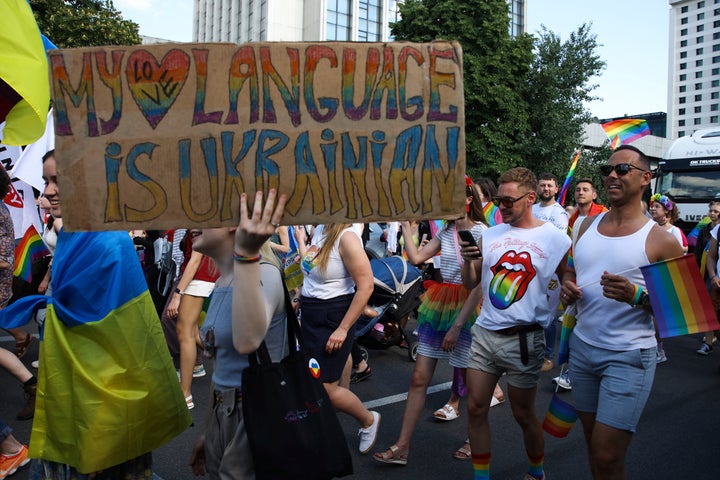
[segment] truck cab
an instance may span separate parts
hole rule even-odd
[[[708,203],[714,199],[720,199],[720,126],[697,131],[689,136],[682,137],[673,142],[658,163],[654,192],[664,194],[671,198],[679,208],[680,219],[677,224],[686,234],[703,218],[707,215]]]

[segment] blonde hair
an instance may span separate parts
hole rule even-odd
[[[282,266],[279,259],[277,255],[272,248],[270,242],[269,238],[260,248],[259,252],[262,257],[263,262],[270,263],[274,265],[278,268],[282,270]]]
[[[332,250],[341,233],[346,229],[352,226],[351,224],[326,224],[323,229],[322,236],[324,241],[316,257],[316,264],[319,271],[324,273],[327,267]]]

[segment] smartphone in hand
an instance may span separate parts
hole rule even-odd
[[[478,247],[477,243],[471,231],[467,230],[459,230],[458,233],[459,238],[463,241],[469,243],[471,247],[472,246]]]

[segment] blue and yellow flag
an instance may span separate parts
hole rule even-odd
[[[117,465],[157,448],[184,431],[191,422],[156,312],[131,240],[125,232],[69,232],[60,231],[53,263],[53,297],[32,296],[23,298],[0,312],[0,326],[7,328],[24,324],[47,299],[47,312],[41,338],[40,355],[43,366],[39,371],[36,409],[30,445],[30,456],[73,466],[80,472],[93,472]]]
[[[42,136],[45,131],[46,120],[50,102],[50,87],[48,77],[48,65],[43,41],[31,9],[27,0],[0,0],[0,9],[3,13],[0,31],[0,123],[6,121],[3,133],[3,142],[7,145],[26,145],[32,143]]]

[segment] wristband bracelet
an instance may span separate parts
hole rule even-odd
[[[241,255],[236,252],[233,252],[233,260],[237,262],[244,263],[252,263],[259,262],[262,257],[259,253],[257,256],[252,256],[252,257]]]
[[[635,292],[633,298],[630,303],[631,307],[637,305],[639,300],[642,293],[642,289],[636,284],[634,284],[635,290]]]

